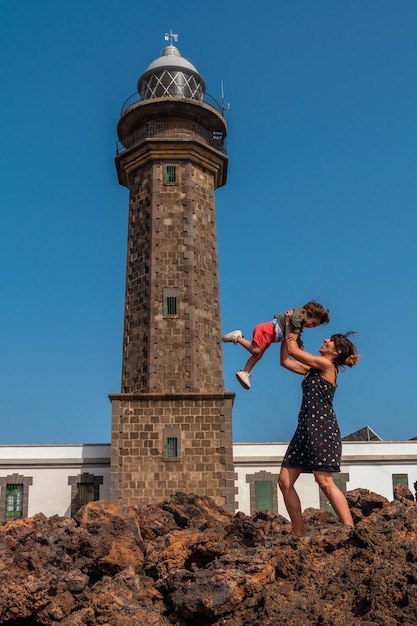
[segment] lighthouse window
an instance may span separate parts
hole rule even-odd
[[[165,176],[165,183],[175,183],[176,181],[176,166],[174,165],[166,165]]]
[[[168,427],[163,430],[162,453],[162,457],[164,461],[179,461],[181,456],[181,432],[180,428],[176,427]]]
[[[169,458],[174,458],[178,456],[177,451],[177,438],[175,437],[168,437],[166,447],[166,456]]]
[[[179,318],[180,306],[179,290],[175,288],[164,288],[163,291],[163,314],[164,318]]]
[[[167,315],[175,315],[177,314],[176,297],[170,295],[167,299],[167,312],[166,310]]]

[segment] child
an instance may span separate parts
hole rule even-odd
[[[253,355],[249,358],[243,370],[236,373],[236,376],[241,385],[246,389],[250,389],[250,373],[252,369],[272,343],[283,341],[285,334],[286,321],[288,316],[292,329],[292,333],[298,334],[297,343],[302,349],[303,345],[301,339],[301,335],[304,328],[311,328],[329,323],[329,309],[325,310],[322,305],[314,301],[310,301],[302,307],[297,307],[290,311],[291,315],[284,313],[275,314],[272,322],[261,323],[255,326],[253,333],[251,342],[243,337],[242,331],[238,330],[233,331],[226,334],[222,337],[222,342],[228,342],[239,343]]]

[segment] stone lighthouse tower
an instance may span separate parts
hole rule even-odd
[[[224,392],[220,319],[216,226],[214,191],[226,183],[228,161],[225,148],[226,124],[221,107],[205,93],[205,82],[192,63],[181,55],[171,41],[138,79],[136,93],[123,104],[117,128],[119,143],[115,161],[119,183],[129,189],[128,235],[121,394],[112,394],[111,500],[119,504],[158,503],[179,490],[212,497],[216,503],[234,511],[234,476],[232,446],[232,409],[234,394]]]

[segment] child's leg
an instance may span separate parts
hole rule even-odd
[[[253,368],[258,361],[262,358],[263,354],[263,352],[258,352],[260,353],[253,354],[247,361],[243,371],[250,373]]]
[[[248,360],[245,365],[244,369],[236,373],[236,376],[241,385],[246,389],[250,389],[251,386],[250,381],[251,371],[254,366],[263,356],[263,352],[259,346],[254,342],[250,342],[246,340],[243,340],[246,343],[242,343],[243,338],[240,338],[236,341],[239,343],[249,351],[252,355]]]
[[[241,336],[235,336],[234,341],[240,344],[253,355],[249,358],[243,370],[236,373],[236,376],[241,385],[246,389],[250,389],[250,373],[254,366],[262,357],[266,349],[270,346],[272,342],[276,340],[275,335],[275,328],[273,322],[257,324],[254,330],[251,342]]]
[[[252,354],[252,355],[248,360],[243,370],[245,372],[250,373],[255,364],[262,358],[264,352],[254,341],[250,341],[242,337],[236,339],[236,343],[238,343]]]
[[[247,350],[253,355],[262,355],[262,349],[258,346],[256,342],[247,340],[243,337],[238,337],[235,342],[239,344]]]
[[[249,373],[255,365],[262,357],[265,351],[275,339],[275,329],[272,322],[258,324],[253,330],[252,342],[242,337],[237,338],[236,342],[249,351],[252,355],[247,362],[243,371]]]

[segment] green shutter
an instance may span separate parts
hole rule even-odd
[[[23,515],[23,485],[13,484],[8,484],[6,487],[6,519],[21,518]]]
[[[176,166],[174,165],[168,165],[166,168],[165,182],[170,183],[172,183],[176,182]]]
[[[272,481],[255,481],[255,506],[256,510],[265,510],[273,512],[273,492]]]
[[[176,297],[172,296],[168,296],[166,300],[166,315],[169,316],[176,316],[177,314],[177,301]]]
[[[166,457],[169,458],[176,458],[178,455],[177,437],[169,437],[167,438],[166,449]]]
[[[95,497],[95,485],[92,483],[77,483],[76,506],[76,510],[77,510],[89,502],[99,499]]]
[[[406,474],[393,474],[392,478],[393,480],[393,487],[400,485],[408,488],[408,475]]]

